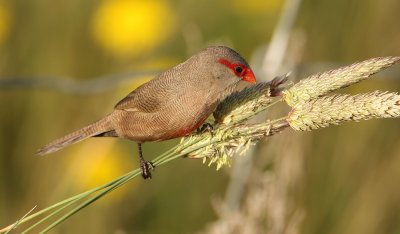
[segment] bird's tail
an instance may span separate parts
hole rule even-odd
[[[55,140],[36,151],[36,155],[43,155],[55,152],[65,147],[83,140],[87,138],[92,137],[98,135],[102,135],[107,136],[103,133],[114,131],[110,120],[110,116],[108,116],[94,123],[76,131],[69,134],[61,138]]]

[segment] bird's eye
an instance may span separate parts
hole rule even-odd
[[[241,74],[243,72],[243,68],[239,66],[237,66],[235,67],[235,71],[237,74]]]

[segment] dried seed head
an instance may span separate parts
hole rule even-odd
[[[225,124],[238,123],[245,120],[259,112],[265,109],[272,101],[271,97],[278,96],[281,92],[280,85],[284,84],[287,80],[288,74],[274,78],[271,82],[266,83],[266,82],[261,83],[245,88],[241,91],[235,92],[224,99],[217,107],[213,114],[216,122]]]
[[[214,118],[217,123],[221,123],[228,124],[243,119],[243,120],[253,115],[259,109],[264,107],[272,102],[272,100],[270,97],[270,84],[264,82],[243,89],[242,91],[235,92],[224,99],[217,107],[213,114]]]
[[[286,82],[288,81],[288,77],[289,77],[291,73],[289,71],[289,73],[279,76],[276,77],[269,82],[270,84],[270,92],[272,97],[281,96],[282,94],[282,92],[285,87],[283,87]]]
[[[391,66],[400,60],[400,57],[383,57],[379,58],[374,58],[348,66],[322,73],[316,74],[302,80],[287,90],[283,91],[284,100],[291,106],[295,106],[297,104],[304,103],[312,99],[326,94],[330,92],[350,85],[361,81],[382,70]]]
[[[218,128],[213,134],[205,133],[201,135],[197,135],[183,138],[177,151],[180,152],[191,152],[187,156],[191,158],[202,158],[204,163],[209,159],[209,166],[215,163],[218,171],[223,166],[228,165],[229,167],[232,159],[235,155],[242,155],[253,145],[261,139],[265,137],[271,136],[285,129],[288,125],[286,121],[281,121],[274,124],[268,122],[259,124],[245,125],[236,125],[232,127],[226,127]],[[200,147],[203,145],[208,145],[205,147]],[[191,149],[198,149],[194,151]]]
[[[400,95],[394,93],[375,91],[375,92],[350,96],[352,95],[342,95],[324,96],[303,104],[297,104],[289,114],[287,120],[289,124],[293,129],[303,131],[308,131],[329,126],[333,124],[337,125],[345,121],[352,121],[367,120],[373,118],[393,118],[400,117]]]

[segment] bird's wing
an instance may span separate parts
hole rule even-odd
[[[184,71],[182,69],[187,62],[184,62],[170,69],[163,72],[153,79],[146,83],[140,86],[129,94],[116,105],[115,109],[121,110],[134,111],[148,112],[149,113],[158,111],[158,110],[171,104],[176,101],[180,97],[186,93],[186,89],[189,84],[190,87],[191,82],[182,82],[182,77],[186,77],[188,79],[191,75]],[[175,86],[179,83],[179,87]],[[196,86],[198,85],[196,82]]]
[[[124,98],[117,103],[114,108],[115,109],[119,110],[134,111],[140,111],[140,109],[138,105],[135,100],[135,96],[134,91],[133,91]]]
[[[132,92],[119,102],[118,102],[114,108],[115,109],[129,111],[150,112],[154,112],[158,110],[162,101],[157,95],[151,96],[153,95],[140,95],[136,90]]]
[[[170,85],[167,84],[170,82],[163,82],[158,79],[154,79],[149,82],[144,84],[133,91],[129,94],[123,99],[119,102],[118,102],[114,108],[120,110],[132,111],[149,112],[147,113],[155,112],[172,100],[174,95],[177,95],[171,89]]]

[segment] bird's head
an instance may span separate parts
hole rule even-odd
[[[232,49],[224,46],[213,46],[207,48],[200,53],[204,55],[200,57],[203,59],[212,60],[202,64],[209,64],[207,69],[209,69],[213,76],[219,79],[227,84],[232,83],[239,83],[239,81],[243,81],[252,83],[256,83],[256,78],[253,72],[248,64],[244,58]]]

